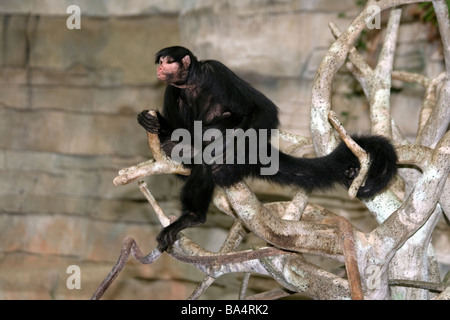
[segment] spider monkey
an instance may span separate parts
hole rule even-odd
[[[158,134],[163,151],[170,156],[172,151],[177,144],[171,137],[175,129],[182,128],[193,134],[195,121],[201,121],[203,133],[209,129],[216,129],[225,135],[229,129],[257,130],[264,129],[269,130],[278,128],[278,107],[264,95],[239,77],[222,63],[214,60],[198,60],[191,51],[183,47],[175,46],[162,49],[156,55],[155,63],[160,65],[157,69],[157,78],[167,83],[162,114],[157,112],[155,117],[145,110],[138,115],[138,122],[149,132]],[[202,162],[183,164],[191,169],[190,175],[184,178],[185,183],[181,191],[182,212],[179,218],[161,231],[157,238],[159,250],[164,251],[175,242],[177,234],[183,229],[204,223],[215,185],[223,187],[231,186],[247,177],[257,177],[283,185],[295,185],[308,191],[331,188],[336,183],[349,187],[352,181],[358,174],[360,165],[358,160],[342,141],[335,150],[326,156],[312,159],[293,157],[283,153],[273,147],[268,140],[267,145],[270,152],[279,152],[278,172],[271,175],[261,175],[260,169],[267,165],[260,162],[250,163],[247,155],[245,163],[211,163]],[[371,164],[365,185],[359,189],[357,196],[361,198],[371,197],[385,188],[397,171],[397,156],[393,147],[387,139],[379,136],[353,136],[354,140],[370,154]],[[237,149],[224,143],[222,152],[225,156]],[[202,142],[202,148],[206,148],[209,142]]]

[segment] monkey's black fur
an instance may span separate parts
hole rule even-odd
[[[170,57],[174,63],[178,63],[183,74],[182,79],[168,85],[166,89],[163,114],[157,113],[157,118],[145,111],[139,114],[138,121],[147,131],[158,134],[164,151],[170,156],[173,148],[178,142],[171,141],[171,133],[178,128],[184,128],[193,134],[193,121],[202,121],[203,131],[212,128],[219,129],[225,137],[225,129],[268,129],[268,133],[278,127],[278,109],[269,99],[235,74],[223,64],[214,60],[199,61],[188,49],[181,47],[168,47],[156,53],[156,62],[165,57]],[[280,152],[269,145],[271,152],[279,152],[279,171],[273,175],[260,175],[261,164],[195,164],[187,165],[192,171],[186,179],[181,192],[182,214],[176,221],[161,231],[157,238],[160,249],[164,250],[175,242],[177,233],[186,228],[204,223],[215,185],[226,187],[240,181],[249,176],[258,177],[284,185],[295,185],[310,191],[316,189],[324,190],[338,184],[348,187],[359,172],[360,162],[342,142],[333,152],[326,156],[314,159],[296,158]],[[397,171],[397,158],[394,148],[385,138],[378,136],[353,136],[354,140],[370,154],[371,164],[367,180],[356,195],[361,198],[371,197],[385,188]],[[188,55],[191,63],[184,67],[182,61]],[[225,153],[235,150],[225,150]]]

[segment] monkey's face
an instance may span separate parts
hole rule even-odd
[[[168,57],[161,57],[159,63],[159,65],[157,69],[157,78],[162,81],[169,83],[176,81],[178,75],[180,71],[180,65],[179,63],[174,61],[171,57],[167,56]]]
[[[188,75],[191,62],[190,56],[188,54],[180,60],[182,61],[177,61],[170,56],[165,56],[161,57],[159,61],[159,65],[157,69],[157,78],[162,81],[174,86],[180,87],[180,88],[184,86],[188,80]]]

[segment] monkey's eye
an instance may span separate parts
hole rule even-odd
[[[176,61],[172,58],[168,58],[168,57],[166,58],[160,58],[159,65],[166,64],[171,64],[175,62]]]

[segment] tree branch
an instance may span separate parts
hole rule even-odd
[[[370,156],[348,135],[346,131],[340,123],[338,118],[334,111],[330,111],[329,116],[330,121],[338,132],[341,138],[352,152],[358,159],[360,163],[360,169],[357,177],[353,180],[351,185],[349,189],[349,198],[352,199],[356,198],[358,190],[363,186],[370,168]]]
[[[370,112],[372,127],[372,132],[390,138],[392,137],[391,123],[390,102],[391,76],[392,71],[398,32],[402,10],[401,8],[396,8],[391,11],[387,27],[386,34],[383,44],[378,63],[373,73],[373,77],[369,78],[369,84]]]
[[[388,261],[392,257],[398,248],[402,246],[406,240],[420,228],[428,219],[434,209],[446,182],[450,169],[450,132],[448,132],[441,140],[433,153],[430,163],[419,179],[412,193],[405,201],[400,208],[387,219],[378,227],[370,233],[372,238],[379,239],[380,243],[384,243],[383,249]],[[388,243],[383,239],[391,239]]]
[[[419,143],[424,145],[433,147],[447,130],[450,123],[450,54],[450,24],[448,7],[445,0],[434,0],[433,4],[437,19],[443,47],[444,58],[446,73],[445,71],[446,76],[441,89],[439,95],[436,105],[429,118],[418,139]]]
[[[338,229],[340,233],[340,238],[345,260],[345,264],[347,272],[352,300],[363,300],[364,298],[361,283],[361,279],[358,267],[357,259],[357,255],[355,247],[353,232],[353,228],[348,220],[339,216],[335,216],[337,217],[327,218],[322,221],[324,223],[338,226]]]
[[[337,146],[337,142],[330,125],[328,122],[328,115],[331,109],[331,105],[332,81],[339,68],[343,65],[351,47],[366,25],[366,21],[370,21],[376,13],[370,10],[372,5],[376,5],[382,11],[389,8],[405,4],[420,2],[425,1],[411,0],[381,0],[379,1],[368,1],[362,11],[353,21],[350,27],[344,32],[339,37],[333,44],[322,61],[316,73],[312,90],[311,103],[311,131],[316,152],[318,156],[322,156],[331,152]]]
[[[303,221],[287,221],[274,216],[262,205],[254,194],[243,181],[235,185],[224,189],[227,195],[233,208],[243,222],[255,235],[276,246],[290,251],[301,252],[308,252],[338,258],[342,257],[342,250],[339,245],[337,230],[335,228],[322,224]]]
[[[123,241],[122,246],[121,253],[115,265],[111,271],[106,277],[95,292],[91,298],[91,300],[97,300],[101,298],[107,289],[117,277],[125,265],[131,252],[135,259],[144,264],[149,264],[157,260],[161,256],[161,252],[157,249],[153,250],[150,254],[144,255],[139,248],[134,239],[130,237],[126,237]]]

